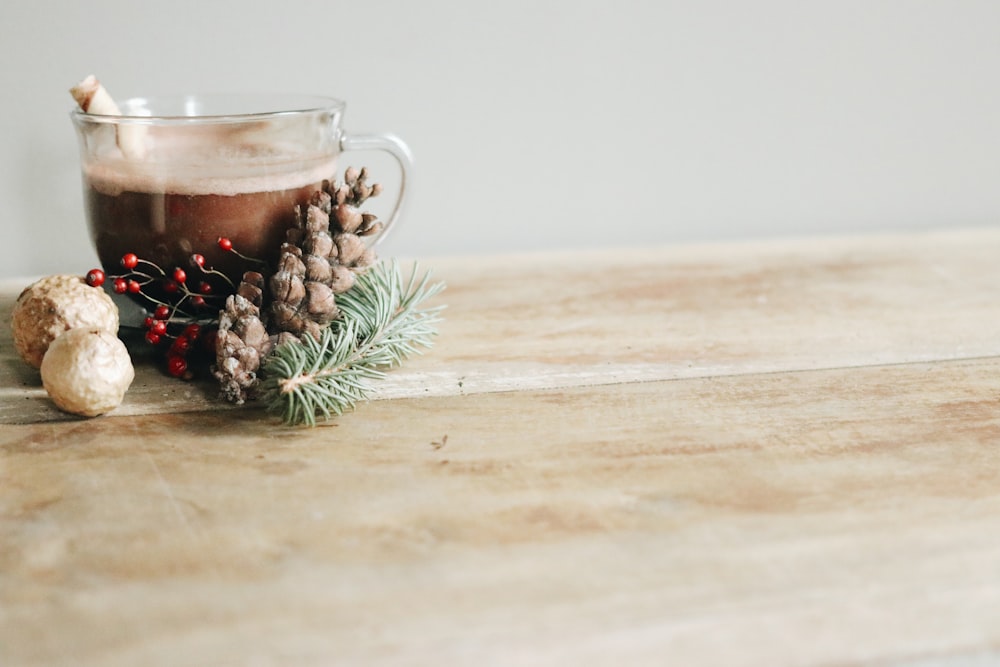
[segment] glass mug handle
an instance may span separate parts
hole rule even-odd
[[[373,241],[372,246],[376,245],[382,241],[395,223],[401,212],[404,202],[408,184],[412,177],[413,158],[409,148],[400,138],[392,134],[363,134],[353,135],[345,133],[340,137],[340,151],[381,151],[389,153],[396,161],[400,168],[400,180],[399,191],[393,208],[387,219],[383,221],[383,228]]]

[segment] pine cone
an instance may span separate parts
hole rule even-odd
[[[344,184],[325,182],[307,205],[296,207],[296,225],[287,231],[276,269],[267,280],[260,273],[246,272],[235,294],[228,297],[219,318],[214,375],[220,383],[222,395],[229,401],[240,404],[255,396],[259,384],[258,373],[265,357],[275,346],[308,335],[318,339],[323,329],[340,314],[335,297],[354,286],[356,276],[377,261],[374,252],[366,246],[362,238],[376,233],[384,227],[377,217],[359,209],[366,200],[381,193],[380,184],[367,185],[367,168],[346,170]]]
[[[270,350],[273,344],[259,315],[263,294],[264,279],[260,273],[246,272],[236,294],[227,297],[224,310],[220,312],[218,332],[216,342],[216,365],[212,372],[219,382],[223,396],[230,402],[241,404],[254,395],[258,384],[257,376],[262,360]]]
[[[369,198],[381,193],[381,185],[367,185],[367,170],[350,168],[345,174],[345,183],[338,185],[325,180],[322,190],[315,194],[308,205],[297,207],[296,226],[288,230],[286,242],[282,246],[277,270],[270,279],[270,329],[277,334],[283,332],[297,336],[308,335],[318,338],[321,330],[339,315],[335,295],[346,291],[353,286],[356,274],[375,263],[375,253],[361,239],[377,232],[383,227],[375,215],[361,212],[358,207]]]

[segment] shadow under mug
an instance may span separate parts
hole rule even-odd
[[[401,211],[413,163],[408,147],[392,134],[349,135],[341,128],[345,102],[326,97],[275,95],[192,95],[188,96],[135,98],[120,103],[121,115],[98,115],[76,110],[70,114],[79,140],[86,216],[91,239],[107,274],[123,274],[120,261],[124,254],[133,253],[160,266],[169,275],[175,266],[190,271],[192,254],[203,255],[206,266],[224,273],[236,285],[245,271],[256,267],[239,255],[274,263],[288,228],[294,224],[296,206],[307,201],[326,181],[336,178],[340,153],[351,150],[386,151],[397,161],[401,172],[399,191],[381,232],[368,242],[376,245],[395,224]],[[229,238],[238,253],[223,251],[217,242],[220,237]]]

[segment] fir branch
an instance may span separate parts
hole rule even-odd
[[[443,306],[421,310],[420,305],[444,289],[444,283],[430,283],[429,272],[418,278],[416,265],[405,281],[397,261],[380,262],[359,276],[353,288],[336,297],[341,316],[323,331],[319,341],[306,335],[300,343],[286,343],[276,348],[266,360],[263,370],[263,399],[269,410],[281,413],[285,423],[315,425],[317,417],[327,420],[350,409],[370,395],[372,381],[384,376],[384,370],[398,366],[407,358],[431,346]]]

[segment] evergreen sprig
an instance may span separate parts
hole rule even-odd
[[[400,365],[406,358],[431,345],[443,306],[422,309],[421,305],[444,288],[444,283],[431,283],[429,272],[420,277],[415,265],[407,279],[396,260],[380,262],[359,276],[353,287],[336,298],[341,315],[324,330],[318,340],[306,335],[302,341],[281,344],[268,356],[263,368],[262,399],[269,410],[280,413],[286,424],[314,426],[318,417],[327,420],[352,408],[359,402],[368,398],[372,389],[371,382],[384,377],[384,370]]]

